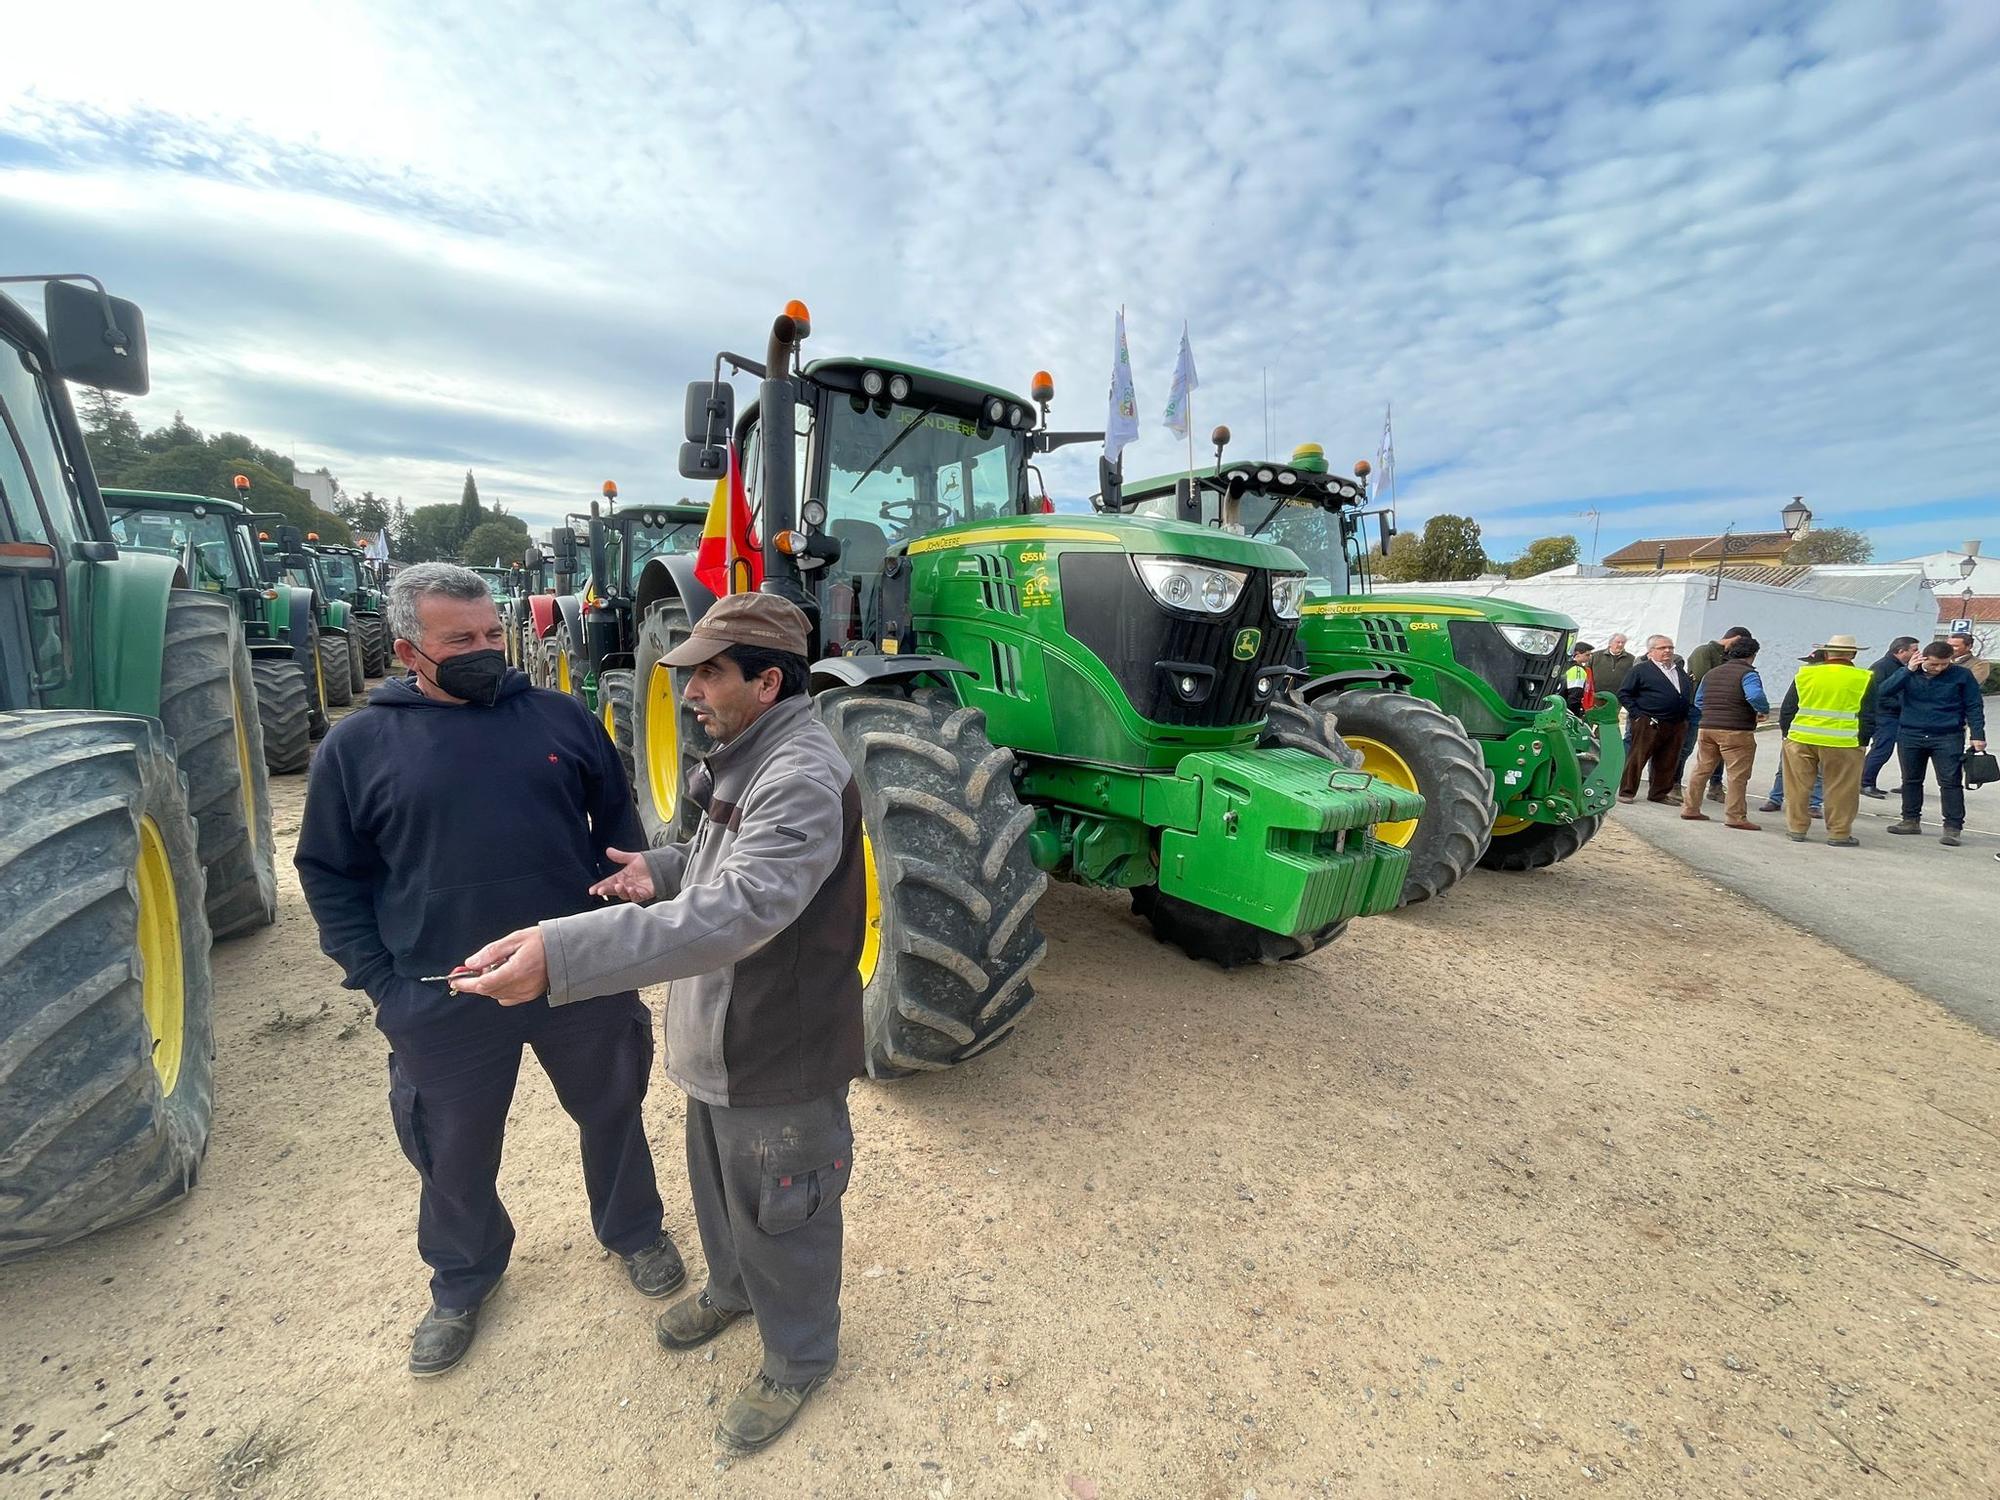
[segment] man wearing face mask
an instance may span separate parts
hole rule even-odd
[[[366,708],[339,721],[314,754],[295,864],[325,952],[342,967],[346,987],[367,992],[389,1043],[389,1099],[397,1138],[421,1180],[417,1250],[431,1269],[432,1306],[414,1334],[409,1367],[415,1375],[439,1375],[463,1359],[475,1337],[479,1308],[503,1275],[514,1229],[495,1187],[523,1047],[532,1047],[578,1130],[594,1235],[644,1296],[668,1297],[685,1282],[682,1259],[666,1232],[641,1110],[653,1053],[649,1012],[629,988],[552,1009],[544,999],[502,1010],[443,981],[464,954],[514,929],[592,908],[591,885],[624,868],[610,853],[646,847],[616,750],[592,715],[571,696],[537,688],[504,663],[504,630],[484,579],[451,564],[421,564],[397,573],[388,592],[387,623],[397,657],[411,673],[373,692]]]

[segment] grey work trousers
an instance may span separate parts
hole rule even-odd
[[[707,1265],[709,1299],[718,1309],[753,1312],[764,1347],[763,1374],[775,1382],[796,1386],[833,1370],[837,1359],[843,1235],[841,1200],[852,1170],[852,1132],[844,1088],[804,1103],[754,1107],[716,1107],[689,1097],[686,1112],[687,1156],[695,1215]]]

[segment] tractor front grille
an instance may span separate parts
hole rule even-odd
[[[1528,656],[1510,644],[1491,621],[1461,618],[1450,620],[1449,629],[1455,657],[1459,664],[1480,676],[1513,708],[1530,712],[1541,708],[1548,694],[1559,692],[1564,652],[1561,642],[1554,651],[1542,656]]]
[[[1104,662],[1139,715],[1160,725],[1222,728],[1261,721],[1279,684],[1275,680],[1262,696],[1257,690],[1258,681],[1291,662],[1298,622],[1278,618],[1270,608],[1268,571],[1253,570],[1231,612],[1219,617],[1171,611],[1159,604],[1141,582],[1129,556],[1119,552],[1069,552],[1060,557],[1064,624],[1070,635]],[[1202,686],[1200,699],[1191,702],[1176,686],[1182,678],[1193,678]],[[1257,631],[1257,646],[1247,659],[1236,657],[1245,630]]]

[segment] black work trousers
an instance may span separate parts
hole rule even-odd
[[[1924,780],[1927,769],[1935,772],[1942,801],[1942,825],[1946,830],[1959,831],[1963,828],[1965,812],[1963,773],[1966,739],[1964,728],[1942,733],[1899,732],[1897,749],[1902,777],[1901,812],[1905,821],[1920,821],[1924,803]]]
[[[852,1134],[845,1089],[803,1103],[758,1107],[715,1107],[690,1097],[686,1107],[687,1156],[694,1208],[707,1266],[709,1300],[720,1309],[753,1312],[764,1347],[762,1374],[780,1384],[799,1385],[832,1371],[837,1360],[843,1239],[841,1199],[852,1171]]]
[[[1687,731],[1686,720],[1663,721],[1635,713],[1632,717],[1632,741],[1622,774],[1620,792],[1627,797],[1635,796],[1642,770],[1646,771],[1649,801],[1666,802],[1676,782],[1682,745]]]
[[[524,1046],[532,1047],[563,1107],[579,1127],[584,1180],[596,1237],[607,1250],[626,1256],[652,1244],[661,1231],[663,1210],[641,1113],[654,1055],[650,1015],[635,993],[552,1007],[541,1001],[517,1008],[494,1007],[475,1022],[391,1036],[390,1103],[399,1142],[420,1176],[418,1252],[432,1270],[431,1292],[438,1307],[461,1309],[477,1305],[499,1280],[510,1258],[515,1228],[496,1190],[507,1116],[513,1098]]]

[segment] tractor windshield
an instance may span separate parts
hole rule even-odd
[[[630,561],[621,564],[616,551],[623,545],[620,535],[614,531],[607,540],[613,550],[608,568],[613,577],[626,580],[627,585],[640,574],[647,562],[656,557],[696,551],[704,524],[702,520],[668,521],[663,527],[637,523],[630,527],[631,553]]]
[[[112,512],[112,538],[122,547],[165,554],[179,558],[191,540],[197,575],[191,582],[193,587],[217,593],[247,586],[250,580],[243,578],[226,517],[212,513],[200,517],[188,512],[132,507]]]
[[[356,598],[361,586],[358,566],[355,559],[346,554],[322,554],[319,559],[319,568],[330,598],[350,602]]]
[[[1349,571],[1339,518],[1308,497],[1288,498],[1254,491],[1243,497],[1241,519],[1245,532],[1292,549],[1306,565],[1310,594],[1347,594]]]
[[[1026,439],[1022,433],[1004,428],[982,429],[977,420],[925,406],[908,406],[856,398],[831,400],[825,422],[827,527],[833,535],[856,540],[878,557],[888,544],[964,521],[995,518],[1014,513],[1025,490]]]

